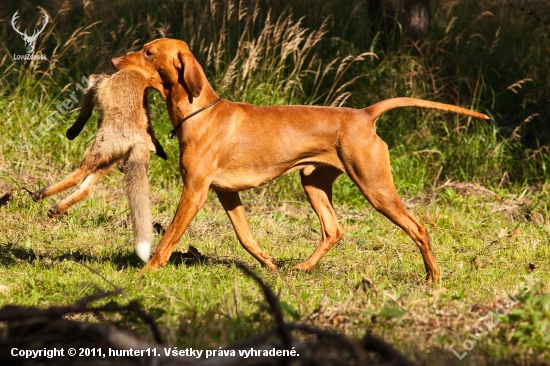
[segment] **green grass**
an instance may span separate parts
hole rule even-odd
[[[290,272],[289,268],[307,257],[319,242],[319,223],[302,194],[286,195],[286,199],[279,199],[279,185],[292,186],[298,177],[291,176],[268,185],[262,199],[260,192],[246,192],[243,198],[252,228],[262,247],[278,259],[281,270],[273,273],[261,267],[239,245],[228,219],[216,199],[212,199],[198,215],[176,249],[184,253],[191,244],[210,259],[202,262],[174,263],[152,274],[140,274],[141,263],[133,251],[131,231],[127,221],[127,205],[124,199],[108,200],[121,192],[120,173],[114,171],[88,199],[71,209],[68,215],[55,220],[47,219],[46,212],[54,199],[36,204],[24,192],[17,193],[9,204],[0,210],[1,285],[5,286],[0,301],[0,306],[11,303],[46,306],[66,304],[101,289],[110,290],[111,283],[125,290],[120,299],[139,299],[147,309],[156,314],[169,343],[202,348],[231,344],[269,327],[270,321],[258,287],[226,260],[239,260],[249,265],[269,283],[287,306],[286,318],[298,314],[300,319],[357,337],[369,330],[391,342],[406,353],[427,362],[427,351],[454,362],[451,347],[458,349],[466,337],[464,333],[479,325],[479,318],[498,307],[495,302],[513,293],[531,276],[548,284],[548,230],[546,212],[528,209],[537,195],[529,192],[523,197],[503,197],[501,201],[493,197],[458,194],[453,188],[441,189],[429,196],[404,197],[414,215],[429,227],[434,252],[442,271],[442,282],[429,288],[423,282],[425,274],[420,254],[410,239],[386,219],[364,203],[356,206],[340,204],[341,188],[335,191],[337,214],[345,229],[344,238],[322,260],[312,274]],[[152,181],[154,219],[166,224],[170,221],[180,190],[162,188]],[[499,339],[500,329],[475,344],[475,353],[482,357],[497,354],[506,359],[523,350]],[[350,301],[351,294],[367,277],[374,285],[359,291]],[[134,321],[129,324],[139,334],[147,336],[146,327]],[[321,305],[318,316],[312,320],[307,319]],[[527,268],[531,262],[538,266],[532,274]],[[530,211],[534,221],[525,220],[525,211]],[[472,354],[469,364],[482,364]],[[519,227],[521,234],[513,238],[508,237]]]
[[[112,4],[112,12],[99,0],[88,5],[49,3],[52,18],[62,9],[37,48],[48,54],[50,62],[26,64],[1,57],[0,106],[0,195],[13,191],[13,199],[0,210],[0,306],[11,304],[47,306],[67,304],[100,289],[122,288],[121,303],[136,298],[156,317],[169,344],[203,349],[229,345],[272,326],[260,289],[230,262],[237,259],[249,265],[279,293],[288,321],[294,318],[356,337],[373,331],[422,364],[478,365],[533,364],[535,358],[548,363],[548,286],[550,282],[548,152],[544,123],[548,118],[548,57],[543,48],[548,36],[547,4],[543,2],[536,18],[490,0],[435,4],[431,38],[414,46],[397,33],[378,35],[375,20],[362,27],[367,10],[329,1],[317,9],[305,0],[296,2],[294,17],[275,4],[266,27],[267,9],[262,9],[254,21],[252,4],[241,20],[220,2],[215,14],[201,2],[166,2],[161,6]],[[228,219],[213,194],[176,247],[185,253],[191,244],[209,259],[201,262],[175,262],[152,274],[139,274],[142,265],[133,250],[127,203],[123,196],[121,174],[115,169],[97,184],[92,194],[58,219],[47,219],[46,212],[62,195],[35,204],[21,188],[37,189],[58,181],[76,169],[95,132],[95,117],[77,139],[69,142],[63,135],[76,116],[74,112],[52,125],[46,119],[75,89],[83,75],[109,70],[109,57],[140,48],[142,43],[163,35],[187,40],[207,72],[215,89],[227,98],[263,104],[341,104],[358,108],[392,96],[415,96],[467,106],[491,114],[496,121],[482,122],[441,113],[407,109],[390,112],[377,122],[378,133],[389,145],[395,185],[412,214],[427,226],[443,280],[431,288],[424,284],[424,267],[417,247],[403,232],[371,208],[346,176],[335,182],[334,203],[345,235],[310,274],[289,272],[289,268],[310,256],[320,238],[319,223],[305,198],[296,173],[241,194],[253,232],[263,248],[279,261],[281,269],[275,273],[262,268],[240,247]],[[170,159],[166,162],[153,156],[149,172],[154,220],[167,227],[183,189],[177,166],[178,146],[166,136],[171,127],[160,95],[151,92],[152,118],[156,132]],[[470,336],[491,312],[499,309],[508,294],[526,294],[496,328],[477,340]],[[2,22],[2,52],[22,49],[22,42],[7,22]],[[134,319],[118,315],[109,320],[146,338],[151,337],[146,326]],[[474,346],[460,363],[450,349],[463,353],[466,340],[472,340]],[[297,42],[284,53],[284,47],[301,37],[312,37],[310,46]],[[525,293],[521,287],[534,281],[545,285]],[[486,9],[494,13],[479,19],[474,19]],[[328,13],[334,15],[323,29],[321,25]],[[22,18],[34,12],[21,8]],[[243,65],[256,65],[243,74]]]

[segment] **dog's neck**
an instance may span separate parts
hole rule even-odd
[[[177,84],[169,90],[166,90],[166,97],[165,99],[168,112],[173,126],[176,126],[181,120],[212,102],[218,98],[217,94],[206,80],[204,77],[205,82],[199,96],[194,99],[181,84]]]

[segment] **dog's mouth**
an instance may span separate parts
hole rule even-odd
[[[120,56],[122,57],[118,57],[111,59],[111,64],[113,68],[115,71],[119,71],[121,68],[124,62],[124,56]]]

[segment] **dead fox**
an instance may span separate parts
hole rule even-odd
[[[113,164],[118,162],[118,167],[124,174],[124,182],[125,192],[129,202],[136,252],[143,261],[148,262],[150,255],[150,247],[153,239],[152,220],[149,199],[149,184],[147,176],[150,156],[150,150],[166,160],[166,155],[162,147],[154,135],[149,119],[146,87],[148,82],[138,70],[124,69],[110,76],[105,74],[90,75],[80,113],[76,121],[68,130],[66,135],[71,140],[79,134],[90,117],[95,103],[99,106],[100,115],[96,137],[86,152],[79,169],[60,182],[30,194],[36,202],[74,186],[83,179],[79,189],[49,209],[48,216],[55,217],[88,195],[96,181],[107,172]]]

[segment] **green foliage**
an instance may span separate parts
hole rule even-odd
[[[279,305],[280,305],[281,310],[286,314],[294,321],[299,320],[301,317],[297,310],[289,303],[285,302],[286,301],[281,301]]]
[[[7,113],[11,132],[0,141],[8,152],[17,136],[29,137],[29,131],[47,128],[43,121],[65,99],[82,76],[110,69],[109,57],[139,49],[146,40],[167,36],[186,40],[209,75],[215,88],[227,98],[259,104],[320,104],[362,107],[392,96],[413,96],[462,105],[489,113],[495,121],[481,122],[445,114],[413,110],[391,112],[378,122],[379,133],[390,145],[396,182],[400,189],[414,193],[433,185],[436,178],[479,182],[487,186],[536,184],[548,180],[548,125],[550,90],[549,60],[544,45],[548,43],[549,3],[543,2],[526,10],[492,0],[434,3],[430,38],[414,44],[410,43],[397,27],[384,33],[371,8],[358,1],[345,5],[329,0],[321,6],[305,0],[294,3],[294,13],[284,5],[273,4],[271,9],[264,8],[259,2],[171,1],[158,6],[139,0],[131,6],[99,0],[81,3],[54,1],[47,6],[52,21],[40,37],[35,52],[48,55],[48,61],[20,62],[3,56],[0,67],[2,73],[0,109]],[[71,161],[90,139],[76,145],[65,141],[62,134],[48,133],[43,142],[63,147],[52,154],[53,161]],[[6,21],[0,27],[6,36],[2,51],[8,56],[21,50],[22,42]],[[162,101],[157,97],[153,103],[155,126],[164,134],[169,125]],[[177,171],[172,165],[159,163],[160,168],[153,167],[153,175],[167,184]],[[349,182],[343,182],[341,191],[351,192],[343,201],[361,200],[356,189],[348,189]],[[21,19],[33,18],[32,2],[26,1],[21,8]],[[75,116],[63,115],[62,123],[68,125]],[[31,155],[41,154],[36,147],[29,147]],[[5,10],[16,9],[14,3]]]
[[[503,326],[498,335],[502,340],[510,341],[515,347],[516,351],[520,354],[532,350],[538,353],[545,353],[550,352],[550,293],[541,293],[542,283],[539,282],[530,289],[522,288],[517,296],[520,303],[518,307],[513,309],[501,320]]]
[[[393,308],[389,307],[385,307],[377,314],[381,317],[391,319],[398,319],[402,317],[406,312],[400,309]]]

